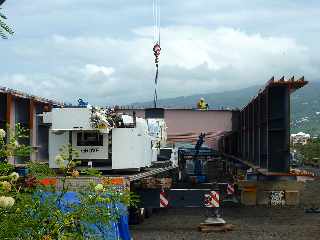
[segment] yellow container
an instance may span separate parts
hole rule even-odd
[[[256,188],[251,187],[249,188],[244,188],[241,193],[241,202],[243,205],[250,206],[255,206],[257,201],[257,193]]]

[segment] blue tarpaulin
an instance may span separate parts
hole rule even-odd
[[[126,208],[122,203],[118,203],[114,206],[115,210],[120,210],[120,217],[118,222],[112,222],[108,225],[104,225],[100,223],[92,224],[87,226],[92,230],[88,234],[92,237],[96,237],[97,239],[110,240],[130,240],[131,236],[129,231],[128,218]],[[68,192],[64,194],[61,202],[59,204],[59,208],[64,212],[68,212],[73,209],[70,209],[70,204],[80,204],[80,200],[77,192]],[[41,193],[44,198],[52,193]]]

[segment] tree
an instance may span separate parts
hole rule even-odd
[[[297,152],[303,156],[303,163],[306,164],[316,165],[319,166],[320,164],[320,139],[311,139],[308,143],[304,145],[300,144],[295,145],[294,147],[297,151]]]
[[[8,35],[12,35],[14,32],[9,25],[7,25],[5,21],[6,21],[7,17],[3,14],[0,11],[0,37],[3,39],[7,39],[8,37]],[[0,7],[4,2],[6,0],[0,0]],[[1,11],[1,7],[0,9]]]

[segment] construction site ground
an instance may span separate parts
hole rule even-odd
[[[306,213],[303,209],[310,208],[320,207],[320,179],[306,182],[300,196],[300,205],[293,207],[244,206],[240,205],[221,208],[223,218],[229,223],[235,225],[235,229],[232,231],[216,233],[203,233],[198,231],[198,227],[206,218],[206,208],[162,209],[156,212],[149,218],[145,219],[143,223],[139,225],[130,225],[131,232],[135,240],[154,240],[165,239],[184,240],[193,239],[200,240],[211,239],[222,240],[226,239],[249,240],[270,240],[278,239],[303,240],[312,239],[316,240],[320,239],[320,213]]]
[[[248,240],[252,239],[256,240],[269,239],[285,239],[296,240],[313,239],[315,240],[320,239],[320,213],[305,213],[302,208],[282,208],[254,207],[247,207],[242,206],[238,207],[228,207],[223,209],[223,218],[229,223],[235,225],[234,231],[215,233],[202,233],[198,231],[198,225],[205,220],[205,216],[206,210],[202,208],[176,209],[164,209],[152,215],[151,218],[145,219],[143,223],[139,225],[134,225],[130,227],[134,239],[137,240],[179,239],[193,239],[197,240],[208,239],[229,239]]]

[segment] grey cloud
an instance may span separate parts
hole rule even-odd
[[[86,98],[94,104],[121,104],[152,99],[154,76],[154,59],[152,53],[152,1],[110,1],[98,0],[86,1],[82,0],[32,1],[7,1],[4,6],[9,19],[18,34],[8,41],[1,41],[0,50],[3,60],[0,66],[0,85],[8,86],[47,97],[73,102],[79,97]],[[304,75],[309,79],[316,79],[320,71],[318,67],[320,49],[315,39],[318,39],[319,27],[316,20],[320,15],[319,9],[320,3],[312,0],[307,4],[302,1],[211,1],[207,0],[187,1],[176,1],[161,1],[162,23],[162,52],[160,58],[160,70],[158,91],[160,98],[234,89],[255,84],[262,84],[273,75],[279,76]],[[88,63],[115,71],[111,74],[104,74],[100,71],[87,76],[83,70]]]

